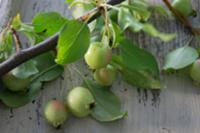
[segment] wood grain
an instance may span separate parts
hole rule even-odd
[[[58,130],[54,129],[47,124],[42,116],[43,107],[47,101],[53,98],[62,99],[68,90],[81,83],[81,78],[70,68],[76,67],[89,76],[91,74],[82,60],[78,62],[67,67],[63,76],[63,77],[53,82],[45,84],[44,89],[35,101],[23,107],[16,109],[10,109],[2,105],[0,107],[0,125],[1,133],[11,133],[9,132],[18,133],[199,133],[200,129],[200,90],[194,86],[188,77],[180,74],[172,75],[163,75],[163,79],[167,86],[167,89],[161,91],[154,91],[140,90],[129,85],[119,79],[114,83],[113,91],[120,96],[122,102],[123,110],[129,113],[128,117],[116,122],[110,123],[100,123],[90,118],[81,119],[77,119],[71,116],[69,120],[64,124],[62,128]],[[136,35],[136,34],[127,33],[130,39],[135,40],[142,47],[152,52],[157,58],[157,59],[162,67],[164,56],[170,51],[183,45],[190,36],[187,30],[184,29],[182,25],[174,19],[166,19],[155,14],[151,20],[160,31],[171,32],[176,32],[178,35],[177,39],[169,43],[164,43],[156,38],[152,38],[145,34],[141,33]],[[33,16],[40,11],[57,11],[67,17],[70,17],[70,12],[67,8],[67,5],[64,4],[64,0],[2,0],[0,3],[0,27],[4,26],[10,17],[19,12],[23,17],[23,21],[30,22]],[[200,15],[197,18],[190,18],[195,26],[200,26]],[[200,14],[200,1],[198,0],[193,0],[194,6]],[[197,41],[193,41],[193,45],[197,47],[200,45]],[[159,0],[153,0],[157,2]]]

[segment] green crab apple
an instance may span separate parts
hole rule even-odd
[[[69,109],[74,116],[81,118],[81,117],[85,117],[90,114],[95,105],[95,101],[93,96],[90,91],[86,88],[82,87],[76,87],[70,91],[67,97],[66,101]]]
[[[3,76],[2,77],[1,79],[3,83],[5,86],[6,87],[10,90],[13,91],[21,91],[25,90],[28,85],[29,85],[31,80],[29,79],[31,78],[19,78],[15,76],[10,72],[8,73]]]
[[[196,13],[193,9],[192,5],[191,0],[174,0],[172,4],[174,8],[178,11],[183,15],[187,17],[190,16],[195,16]]]
[[[62,125],[66,120],[68,116],[68,112],[65,106],[61,101],[57,100],[51,100],[53,101],[49,101],[45,107],[44,112],[45,117],[48,122],[54,127],[56,128]]]
[[[112,84],[114,81],[116,76],[116,72],[115,68],[111,65],[108,64],[105,68],[101,68],[96,70],[94,73],[94,78],[98,84],[102,85],[103,86],[108,86],[112,85]]]
[[[192,65],[190,69],[190,76],[192,79],[196,84],[200,84],[200,59],[199,59],[195,61]]]
[[[104,67],[111,61],[112,57],[112,52],[111,48],[107,47],[109,46],[105,46],[100,42],[96,42],[91,44],[90,45],[87,52],[86,53],[84,57],[85,57],[85,60],[88,65],[91,69],[98,69]]]

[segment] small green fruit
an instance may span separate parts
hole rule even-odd
[[[75,88],[70,91],[66,100],[67,100],[67,103],[69,108],[72,113],[73,114],[77,117],[85,117],[91,113],[91,111],[94,107],[95,101],[91,93],[87,88],[81,87],[77,87]]]
[[[108,86],[112,85],[113,81],[114,82],[116,75],[116,71],[114,67],[110,65],[108,65],[104,68],[101,68],[96,70],[94,73],[94,78],[98,84],[105,86]]]
[[[190,69],[190,76],[193,80],[195,83],[200,84],[200,59],[199,59],[195,61],[192,65]]]
[[[193,9],[192,5],[191,0],[174,0],[172,4],[174,8],[178,11],[183,15],[186,17],[190,16],[194,16],[196,14],[194,10]]]
[[[48,102],[46,106],[45,107],[44,114],[46,119],[52,126],[56,128],[63,124],[66,120],[68,116],[68,114],[67,110],[62,102],[57,100],[51,100],[53,101]]]
[[[108,47],[103,46],[103,44],[99,42],[95,42],[97,43],[90,44],[90,46],[88,50],[85,55],[85,60],[88,65],[91,69],[98,69],[104,67],[111,61],[112,57],[112,52],[110,48]]]
[[[30,83],[30,78],[21,79],[16,77],[11,73],[9,73],[7,74],[2,77],[2,81],[3,83],[9,90],[14,91],[22,91],[26,89],[26,88]]]

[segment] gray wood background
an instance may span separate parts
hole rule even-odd
[[[68,90],[80,84],[81,80],[77,74],[70,68],[75,66],[82,70],[85,73],[90,73],[87,69],[83,61],[77,63],[66,67],[63,77],[51,83],[45,84],[44,89],[35,101],[23,107],[16,109],[10,109],[0,104],[0,133],[77,133],[200,133],[200,89],[194,87],[191,81],[188,77],[179,74],[175,75],[164,75],[163,79],[167,86],[167,88],[161,92],[157,91],[151,91],[139,90],[136,88],[132,87],[118,79],[115,83],[113,89],[116,94],[120,96],[122,103],[122,110],[128,111],[129,115],[122,120],[111,123],[100,123],[90,118],[78,119],[71,117],[69,119],[60,130],[53,129],[52,127],[47,124],[42,116],[43,108],[46,102],[53,98],[61,98],[66,94]],[[67,7],[64,3],[64,0],[0,0],[0,27],[3,27],[10,17],[19,12],[22,16],[24,21],[29,22],[36,13],[42,11],[57,11],[66,16],[70,16]],[[164,56],[171,50],[184,44],[189,37],[188,32],[174,19],[167,20],[155,14],[151,21],[162,31],[169,32],[177,32],[178,37],[175,41],[168,43],[164,43],[157,39],[152,38],[142,33],[138,35],[127,34],[130,38],[136,40],[143,47],[155,54],[162,67]],[[194,25],[200,26],[200,0],[193,0],[194,8],[198,10],[199,16],[195,18],[191,18]],[[198,42],[193,41],[193,45],[198,46]],[[154,2],[161,2],[161,0],[154,0]]]

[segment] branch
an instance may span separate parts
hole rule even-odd
[[[173,14],[184,26],[190,30],[193,35],[199,35],[200,33],[198,30],[199,29],[195,29],[187,18],[177,11],[171,4],[168,0],[163,0],[163,1],[167,7]]]
[[[36,45],[32,47],[19,51],[14,55],[5,61],[0,64],[0,77],[7,73],[18,66],[32,58],[33,58],[41,54],[49,51],[55,48],[57,44],[59,34],[57,32],[55,35]],[[89,23],[101,15],[96,7],[95,9],[91,11],[85,15],[77,19],[83,21],[88,20],[87,22]],[[107,4],[116,5],[126,0],[110,0]],[[98,12],[94,15],[93,14],[95,13],[93,12]],[[93,15],[93,16],[92,18],[91,15]]]

